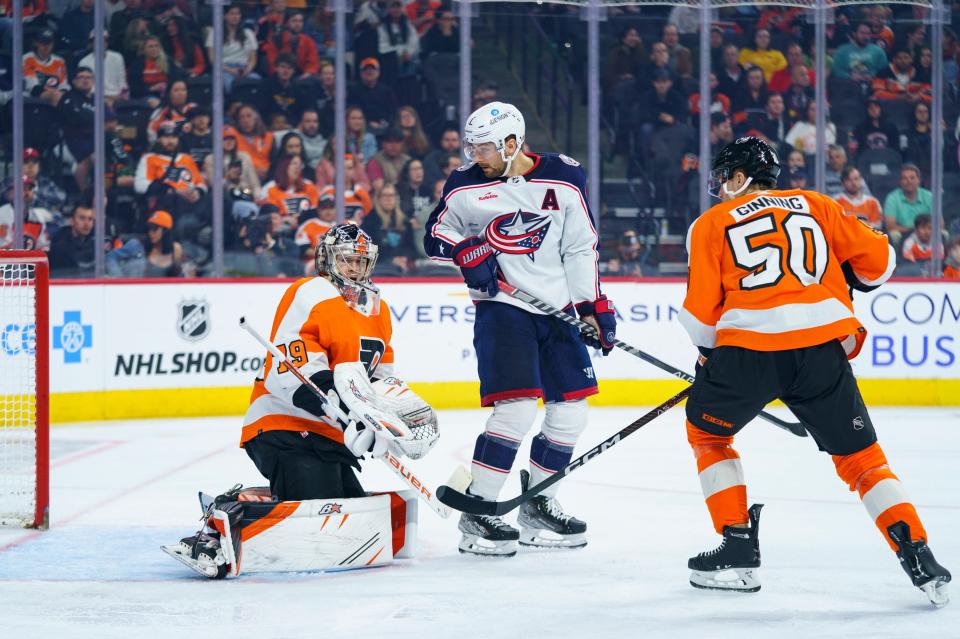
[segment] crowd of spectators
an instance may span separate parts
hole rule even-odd
[[[102,61],[106,110],[105,157],[94,158],[94,0],[24,0],[25,81],[24,224],[27,245],[49,250],[55,275],[91,275],[96,251],[104,251],[109,276],[191,276],[211,273],[213,197],[223,195],[227,274],[296,276],[311,270],[314,245],[335,220],[335,168],[339,153],[344,159],[346,216],[365,227],[382,247],[379,275],[446,272],[424,258],[419,236],[447,177],[462,161],[455,96],[445,95],[442,76],[459,52],[459,27],[448,0],[357,0],[348,18],[346,148],[335,149],[333,16],[327,4],[309,0],[242,0],[224,7],[223,43],[215,43],[210,5],[186,0],[105,0],[106,53]],[[816,155],[815,47],[813,25],[798,7],[748,5],[722,10],[710,31],[709,114],[700,114],[697,19],[693,9],[644,6],[610,9],[621,32],[602,62],[603,114],[612,131],[613,149],[627,160],[627,177],[644,185],[649,200],[668,211],[655,227],[617,228],[603,242],[606,272],[631,276],[655,273],[647,259],[658,236],[681,236],[698,212],[698,118],[709,117],[709,140],[714,153],[739,135],[758,135],[777,147],[784,163],[780,188],[812,188]],[[950,276],[960,265],[960,220],[948,214],[943,237],[931,237],[931,88],[932,56],[921,7],[856,4],[837,8],[828,35],[826,191],[851,214],[888,233],[901,259],[900,274],[930,275],[930,258],[939,252]],[[956,131],[960,133],[960,44],[948,27],[944,51],[946,135],[943,161],[947,174],[960,174]],[[10,0],[0,0],[0,121],[10,121],[10,41]],[[106,243],[95,247],[91,211],[94,161],[106,166]],[[215,44],[221,46],[226,126],[222,140],[213,140],[211,103]],[[7,177],[0,189],[0,248],[11,244],[13,177]],[[212,195],[214,144],[224,151],[224,193]],[[474,105],[497,98],[497,84],[489,80],[476,86]],[[10,166],[9,137],[0,136]]]
[[[826,88],[830,111],[826,115],[825,191],[851,213],[889,234],[899,256],[898,274],[933,276],[930,266],[935,251],[943,258],[949,275],[960,250],[960,215],[944,206],[943,238],[931,238],[932,198],[930,190],[931,144],[932,56],[922,8],[905,5],[855,5],[838,7],[828,31]],[[641,216],[615,240],[608,238],[608,272],[620,274],[651,274],[657,271],[656,258],[633,260],[639,242],[641,255],[650,255],[666,234],[682,235],[700,211],[697,184],[700,110],[697,19],[684,8],[674,8],[660,23],[643,18],[644,9],[622,8],[616,19],[622,30],[603,62],[604,116],[610,127],[613,152],[623,155],[634,191],[654,196],[635,199],[649,211],[658,206],[667,209],[656,225]],[[735,137],[750,135],[763,138],[776,148],[783,162],[779,188],[813,188],[816,162],[815,27],[797,8],[753,5],[725,9],[711,26],[709,138],[713,155]],[[960,51],[954,31],[946,27],[944,54],[944,170],[948,177],[959,172],[960,98],[957,91]],[[947,184],[946,196],[957,200],[959,187],[955,179]]]
[[[28,0],[24,1],[25,189],[25,244],[49,251],[54,276],[92,276],[96,252],[103,251],[108,276],[159,277],[207,275],[212,269],[213,147],[221,143],[224,153],[225,267],[228,274],[295,276],[312,271],[314,247],[335,221],[334,68],[333,16],[326,4],[305,0],[244,0],[224,7],[222,54],[226,122],[223,139],[215,142],[212,132],[213,34],[211,5],[183,0],[106,0],[104,73],[106,157],[94,159],[94,0]],[[444,270],[425,260],[418,231],[439,199],[443,180],[461,164],[460,137],[448,95],[440,95],[427,77],[440,58],[458,55],[459,28],[450,4],[433,0],[363,0],[348,17],[346,147],[341,151],[346,167],[344,198],[347,218],[361,224],[381,246],[380,275]],[[0,118],[9,122],[13,87],[1,85],[10,78],[10,4],[0,3],[0,73]],[[10,175],[10,137],[0,137],[8,170],[0,194],[0,248],[12,245],[13,179]],[[94,160],[106,166],[106,244],[94,247],[93,188]],[[478,100],[495,97],[496,85],[487,81],[478,90]]]

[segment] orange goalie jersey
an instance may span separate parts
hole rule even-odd
[[[897,258],[885,235],[846,213],[837,202],[821,194],[804,190],[754,192],[716,205],[697,219],[688,232],[689,277],[687,293],[679,319],[697,346],[710,348],[727,345],[762,351],[786,350],[821,344],[840,338],[850,358],[856,356],[867,333],[855,316],[842,264],[848,261],[851,274],[863,287],[877,287],[891,277]]]
[[[322,276],[299,279],[286,290],[277,309],[269,338],[309,378],[320,371],[331,370],[341,363],[362,361],[369,375],[381,378],[392,374],[394,355],[390,342],[392,331],[389,307],[381,299],[379,314],[367,317],[347,306],[336,287]],[[255,381],[241,436],[241,446],[262,432],[271,430],[306,431],[321,435],[342,444],[344,438],[340,428],[293,404],[293,395],[302,383],[281,363],[267,353],[263,376]]]

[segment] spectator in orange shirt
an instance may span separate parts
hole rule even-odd
[[[316,215],[307,219],[297,228],[294,238],[295,245],[300,248],[302,261],[303,259],[306,274],[314,274],[314,258],[316,248],[324,234],[337,223],[335,200],[332,192],[325,192],[320,196],[316,211]]]
[[[943,244],[938,237],[935,244],[933,240],[932,217],[928,214],[918,214],[914,222],[914,232],[904,240],[901,251],[903,259],[913,263],[919,267],[919,272],[915,273],[913,269],[901,270],[899,274],[910,275],[914,274],[921,275],[930,275],[929,266],[936,249],[942,257],[943,253]]]
[[[876,5],[868,10],[868,23],[870,27],[870,38],[872,42],[888,52],[893,50],[895,40],[893,31],[886,23],[890,19],[891,11],[887,6]]]
[[[878,230],[883,230],[883,213],[879,200],[865,192],[862,176],[856,167],[848,165],[841,172],[842,192],[835,196],[836,201],[840,204],[848,215],[855,215],[872,227]]]
[[[239,150],[249,154],[259,179],[264,180],[269,172],[270,164],[270,156],[273,146],[273,134],[267,130],[257,110],[252,105],[244,104],[238,108],[236,118],[236,126],[228,126],[224,128],[225,135],[230,132],[236,136]]]
[[[183,80],[174,80],[169,86],[163,101],[151,116],[147,129],[149,140],[152,142],[156,140],[159,129],[161,125],[168,122],[174,124],[178,133],[181,133],[188,117],[188,113],[198,106],[194,103],[189,101],[187,83]]]
[[[947,250],[947,255],[944,264],[944,270],[943,275],[944,279],[960,280],[960,236],[954,238],[948,243]]]
[[[436,16],[437,10],[441,8],[442,4],[439,0],[412,0],[406,4],[405,9],[408,20],[415,28],[419,36],[421,36],[436,23]]]
[[[269,203],[278,207],[281,217],[281,228],[273,229],[279,233],[286,231],[293,232],[299,225],[299,216],[309,210],[317,207],[319,199],[319,193],[313,182],[303,177],[304,163],[300,156],[283,156],[277,163],[273,180],[264,184],[259,201],[260,204]]]
[[[295,56],[297,68],[301,71],[301,77],[318,76],[320,69],[320,62],[316,43],[313,38],[304,32],[304,15],[300,12],[293,12],[287,17],[284,30],[272,34],[262,45],[262,51],[265,57],[267,74],[273,75],[278,56],[284,52]]]
[[[52,53],[54,44],[55,34],[51,29],[45,28],[34,37],[34,50],[24,55],[22,62],[23,66],[24,88],[30,95],[56,106],[65,91],[69,90],[70,86],[67,82],[67,71],[64,59]]]
[[[932,99],[930,84],[917,81],[917,74],[912,53],[907,48],[901,48],[895,52],[891,63],[877,73],[872,82],[875,97],[882,100],[904,100],[911,103],[922,101],[929,103]]]

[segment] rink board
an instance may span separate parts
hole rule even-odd
[[[263,351],[237,324],[243,314],[262,332],[269,332],[275,307],[289,282],[256,280],[55,282],[50,295],[52,421],[69,421],[145,417],[241,414],[246,407],[252,382],[263,366]],[[960,283],[894,282],[871,294],[858,294],[854,305],[869,334],[862,354],[852,363],[868,403],[879,405],[960,405]],[[381,286],[392,315],[398,374],[410,381],[427,400],[443,408],[467,408],[479,406],[476,357],[471,338],[475,309],[461,282],[448,280],[385,281]],[[611,281],[603,286],[619,311],[618,337],[675,366],[691,369],[696,353],[677,318],[686,289],[682,281]],[[621,351],[604,358],[596,351],[592,360],[602,393],[590,400],[595,405],[649,405],[658,403],[683,386],[681,382]],[[13,360],[32,355],[18,340],[6,339],[0,357]],[[7,332],[22,331],[22,327],[0,327]]]

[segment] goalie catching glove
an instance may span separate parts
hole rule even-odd
[[[432,408],[418,396],[401,379],[390,377],[371,383],[362,362],[339,364],[334,371],[334,383],[341,402],[349,409],[351,421],[344,430],[345,445],[358,457],[369,451],[375,456],[383,455],[391,446],[412,459],[418,459],[426,455],[435,444],[439,436],[436,415]]]

